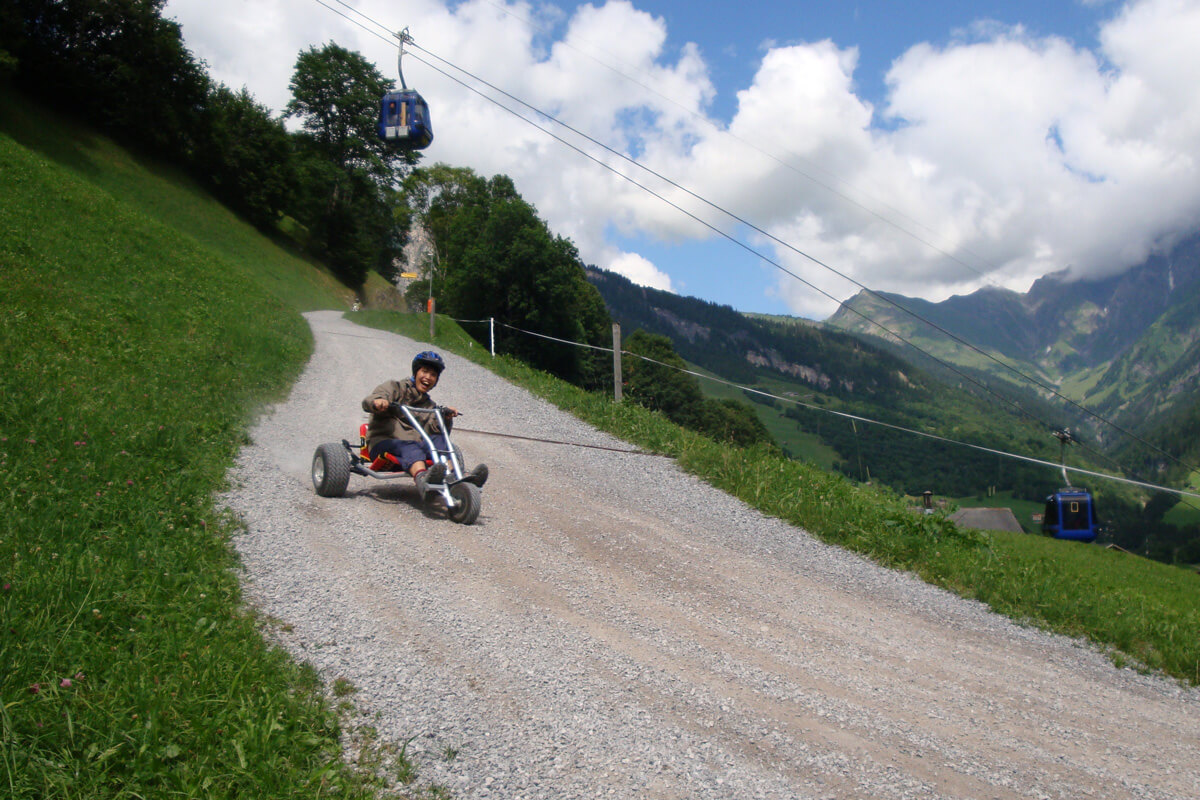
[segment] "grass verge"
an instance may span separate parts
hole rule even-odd
[[[142,210],[153,201],[116,195],[97,180],[47,159],[0,132],[0,459],[0,795],[9,798],[296,798],[373,796],[372,778],[343,765],[337,717],[325,702],[315,674],[264,643],[256,619],[243,609],[230,539],[236,528],[212,504],[257,407],[287,390],[312,349],[308,327],[246,263],[154,219]],[[195,213],[226,214],[212,203]]]
[[[676,457],[680,466],[768,514],[800,526],[825,541],[866,555],[886,566],[913,572],[925,580],[986,604],[1013,619],[1073,637],[1082,637],[1109,649],[1115,663],[1160,672],[1200,686],[1200,574],[1116,551],[1036,536],[962,529],[940,515],[916,515],[902,498],[885,490],[859,486],[807,463],[786,459],[774,448],[730,449],[678,427],[663,417],[629,403],[617,405],[605,396],[583,391],[507,357],[493,358],[450,320],[437,319],[437,346],[472,359],[597,427],[647,449]],[[424,341],[428,339],[428,316],[363,311],[350,319]]]
[[[176,168],[131,154],[110,140],[52,112],[36,106],[0,86],[0,129],[26,148],[58,164],[130,207],[198,242],[214,254],[242,265],[258,284],[292,308],[302,311],[332,307],[351,308],[354,293],[338,282],[327,268],[298,253],[294,243],[281,236],[270,240],[218,203]]]

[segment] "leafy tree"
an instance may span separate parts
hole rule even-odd
[[[193,144],[192,134],[202,125],[201,112],[210,80],[184,45],[178,23],[160,18],[165,0],[14,0],[19,23],[10,27],[11,10],[1,16],[0,46],[16,60],[16,83],[34,94],[68,107],[72,113],[130,143],[174,157],[188,157]]]
[[[623,349],[636,356],[623,359],[622,374],[627,377],[625,390],[630,399],[652,410],[659,411],[676,423],[719,441],[745,446],[773,441],[751,405],[734,399],[717,400],[704,398],[697,379],[681,370],[687,369],[687,363],[674,351],[670,338],[637,330],[623,342]]]
[[[274,119],[267,108],[256,102],[245,88],[237,94],[221,84],[209,93],[205,129],[198,139],[192,166],[210,185],[217,196],[257,226],[265,228],[275,222],[288,203],[297,181],[292,157],[291,140],[281,120]]]
[[[519,196],[510,178],[500,175],[486,181],[469,170],[437,165],[429,170],[416,170],[405,183],[405,218],[413,228],[420,228],[430,241],[442,273],[441,308],[456,316],[477,319],[492,317],[514,328],[575,343],[603,346],[611,324],[599,293],[587,281],[575,246],[567,240],[553,235],[532,206]],[[502,336],[498,349],[587,388],[599,388],[608,374],[603,354],[517,331]]]
[[[687,368],[686,363],[675,352],[670,340],[665,336],[637,330],[623,340],[622,349],[636,355],[622,358],[622,374],[625,378],[625,395],[650,410],[660,411],[677,422],[692,418],[694,407],[699,405],[703,397],[695,378],[680,371]]]
[[[483,225],[492,206],[503,201],[520,199],[509,177],[500,175],[488,180],[476,175],[470,168],[457,168],[442,164],[415,169],[403,183],[404,206],[403,219],[410,230],[422,230],[440,262],[459,265],[464,259],[466,250],[471,247],[476,233]]]
[[[403,242],[395,227],[393,188],[402,164],[411,163],[416,157],[392,149],[376,137],[375,122],[379,100],[392,86],[362,55],[331,43],[319,48],[310,48],[299,55],[291,83],[293,98],[287,107],[287,115],[300,118],[304,133],[295,136],[299,192],[293,212],[310,231],[310,246],[329,263],[332,270],[351,287],[361,287],[369,269],[378,269],[388,274]]]
[[[717,399],[706,398],[697,409],[690,427],[713,439],[745,447],[758,443],[773,443],[773,439],[751,404],[731,398]]]
[[[299,118],[304,131],[310,135],[313,147],[327,158],[342,172],[363,172],[383,186],[392,186],[399,165],[414,160],[415,156],[394,148],[378,138],[376,129],[380,98],[394,86],[363,55],[329,42],[321,48],[311,47],[299,55],[289,87],[293,96],[286,108],[287,116]]]

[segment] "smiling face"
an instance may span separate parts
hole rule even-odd
[[[418,389],[427,394],[437,384],[439,377],[438,373],[430,367],[422,365],[418,368],[414,377],[414,381]]]

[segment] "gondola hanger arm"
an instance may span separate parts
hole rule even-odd
[[[402,60],[404,53],[405,44],[413,44],[414,40],[410,34],[407,25],[404,29],[394,34],[398,41],[398,50],[397,67],[402,90],[408,91],[404,78],[402,68]]]

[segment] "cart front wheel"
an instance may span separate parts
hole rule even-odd
[[[337,443],[326,443],[319,446],[315,451],[312,463],[312,481],[317,494],[323,497],[343,497],[349,483],[350,471],[349,459],[343,447]]]
[[[481,493],[478,487],[468,483],[460,482],[451,486],[449,490],[453,504],[448,510],[449,518],[458,523],[466,525],[473,524],[479,516],[481,509]]]

